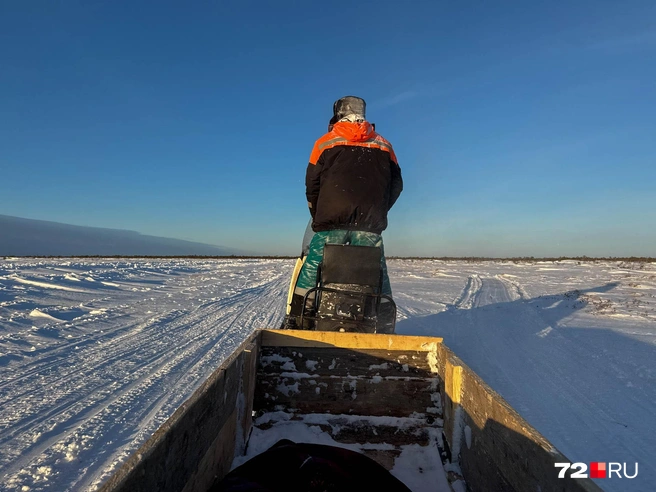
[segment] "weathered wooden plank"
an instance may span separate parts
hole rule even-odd
[[[235,437],[241,430],[238,425],[239,415],[235,408],[222,425],[215,439],[205,455],[199,463],[197,471],[191,475],[182,492],[186,492],[207,491],[218,478],[226,475],[230,470],[233,460],[236,455],[235,450]]]
[[[244,398],[241,419],[240,428],[242,432],[241,440],[242,444],[247,442],[252,428],[252,421],[253,405],[255,392],[255,388],[257,384],[257,371],[259,360],[259,338],[243,349],[245,358],[242,381],[242,397]],[[242,452],[244,449],[237,449],[236,452]]]
[[[296,372],[303,373],[342,376],[360,375],[434,377],[431,362],[428,357],[428,352],[378,349],[353,351],[348,349],[330,347],[322,348],[312,347],[300,348],[278,347],[262,347],[259,372],[265,373]]]
[[[388,469],[394,467],[394,459],[400,455],[404,446],[411,445],[433,448],[437,446],[436,437],[440,431],[442,422],[438,419],[431,423],[425,418],[398,418],[365,416],[292,414],[290,421],[284,418],[284,422],[277,421],[275,415],[269,420],[260,423],[256,426],[261,430],[265,431],[276,424],[284,426],[288,423],[299,422],[312,427],[318,427],[324,432],[330,435],[336,442],[358,446],[363,453],[372,458]],[[439,462],[438,450],[434,450]]]
[[[369,416],[329,415],[321,414],[314,420],[310,414],[294,414],[290,421],[299,421],[311,426],[320,428],[338,442],[346,444],[385,444],[391,446],[401,446],[409,444],[429,445],[431,430],[441,428],[442,422],[440,418],[430,422],[424,418],[398,418],[380,417],[378,422],[376,417]],[[256,427],[262,430],[267,430],[277,422],[273,420],[269,422],[261,423]]]
[[[548,491],[601,491],[591,479],[559,479],[554,463],[570,461],[556,449],[502,398],[445,346],[440,346],[438,356],[444,360],[445,374],[444,382],[445,400],[444,405],[445,433],[454,457],[458,456],[465,480],[472,491],[496,491],[500,490],[517,491],[533,490]]]
[[[348,421],[347,419],[337,417],[332,419],[327,419],[328,427],[326,430],[335,440],[341,443],[351,444],[356,443],[368,443],[373,444],[382,443],[394,446],[401,446],[409,444],[416,444],[424,446],[429,444],[430,438],[429,426],[425,420],[418,419],[416,425],[407,425],[403,426],[390,424],[389,425],[381,424],[374,425],[369,421]]]
[[[242,454],[252,427],[252,412],[254,389],[256,382],[256,376],[258,344],[254,341],[245,347],[234,363],[240,370],[241,376],[234,410],[222,427],[218,435],[210,447],[187,483],[183,492],[205,491],[209,489],[217,476],[221,477],[229,472],[234,456]]]
[[[299,377],[291,372],[289,376],[265,374],[259,373],[254,405],[254,411],[270,411],[283,410],[302,413],[350,414],[361,415],[408,417],[417,413],[425,413],[441,418],[441,409],[437,405],[434,394],[438,391],[438,378],[369,378],[326,376]]]
[[[353,333],[326,332],[299,330],[262,330],[262,346],[309,347],[322,347],[330,346],[354,349],[379,349],[402,350],[435,351],[437,345],[442,343],[442,338],[432,337]]]
[[[260,333],[255,333],[242,344],[155,433],[148,441],[139,448],[110,479],[101,486],[100,492],[117,491],[143,492],[155,490],[164,492],[184,490],[188,482],[202,486],[212,481],[215,475],[225,473],[233,459],[240,417],[237,402],[243,374],[245,356],[244,349],[258,340]],[[199,469],[199,463],[207,462],[208,452],[217,465]]]
[[[462,381],[462,366],[452,363],[447,357],[437,365],[442,367],[442,378],[440,381],[440,394],[443,395],[443,413],[445,422],[444,427],[445,434],[455,441],[454,434],[455,423],[457,419],[457,412],[460,404]],[[445,357],[447,356],[447,351],[440,351],[440,354]]]

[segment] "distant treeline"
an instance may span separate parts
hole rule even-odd
[[[634,262],[656,262],[656,258],[652,257],[590,257],[586,256],[572,257],[531,257],[533,256],[525,257],[415,257],[393,256],[388,256],[387,259],[418,260],[462,261],[471,262],[502,261],[505,262],[546,262],[569,261],[611,261]]]
[[[590,257],[586,256],[570,257],[565,256],[559,257],[480,257],[443,257],[405,256],[388,256],[387,259],[412,260],[428,260],[451,261],[480,262],[496,261],[511,262],[533,262],[582,261],[588,262],[603,261],[644,262],[656,262],[656,257]],[[215,259],[294,259],[298,256],[285,256],[277,255],[267,256],[263,255],[259,256],[232,255],[218,256],[190,255],[160,256],[125,256],[119,255],[109,256],[105,255],[71,256],[4,256],[3,259],[18,258],[81,259],[119,259],[123,260],[130,259],[198,259],[202,260]]]
[[[257,256],[235,255],[159,255],[155,256],[147,255],[84,255],[68,256],[46,255],[30,256],[32,255],[11,255],[2,257],[3,259],[16,258],[37,258],[60,259],[120,259],[124,260],[129,259],[293,259],[298,258],[295,256]]]

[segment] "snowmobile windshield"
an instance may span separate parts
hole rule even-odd
[[[302,244],[302,256],[307,256],[309,252],[310,247],[310,243],[314,235],[314,231],[312,229],[312,219],[310,219],[308,223],[303,237]]]
[[[357,142],[364,141],[370,138],[374,132],[373,126],[368,121],[358,122],[338,122],[334,124],[333,131],[339,136],[351,141]]]

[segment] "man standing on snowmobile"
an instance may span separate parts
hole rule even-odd
[[[317,271],[323,255],[324,244],[345,244],[380,247],[382,253],[383,283],[381,294],[391,295],[391,289],[385,261],[381,233],[387,226],[387,214],[398,198],[403,188],[402,176],[395,153],[390,143],[375,131],[374,126],[365,119],[365,100],[354,96],[346,96],[335,102],[328,133],[317,140],[312,151],[306,173],[306,195],[314,233],[307,257],[299,275],[292,299],[290,316],[298,321],[302,308],[303,297],[307,291],[317,285]]]

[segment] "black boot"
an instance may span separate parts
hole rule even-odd
[[[282,324],[281,329],[300,329],[300,317],[302,310],[302,305],[303,297],[297,294],[293,294],[290,305],[290,309],[289,313],[285,317]]]
[[[392,303],[384,299],[382,299],[378,309],[377,322],[377,333],[390,334],[394,334],[395,326],[396,308]]]
[[[298,327],[296,323],[296,317],[290,315],[286,315],[280,328],[281,329],[298,329]]]
[[[315,317],[315,311],[312,299],[308,299],[304,310],[303,307],[304,296],[299,294],[293,294],[290,306],[290,313],[286,317],[283,327],[287,329],[302,329],[309,330],[314,329],[314,320],[309,319]],[[301,326],[301,314],[303,314],[303,326]]]

